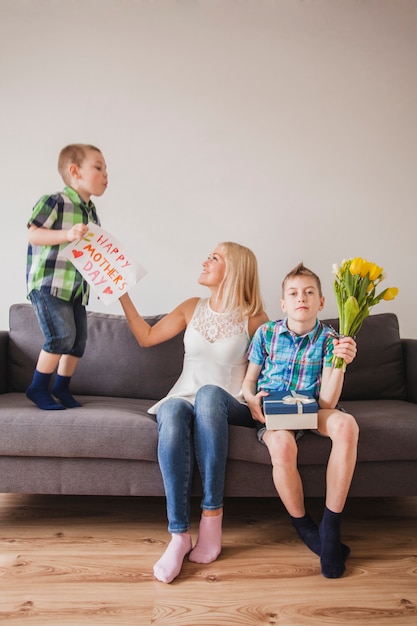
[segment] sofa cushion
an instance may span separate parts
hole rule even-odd
[[[406,400],[406,391],[405,374],[397,315],[390,313],[383,313],[369,316],[365,319],[363,325],[356,338],[358,351],[355,359],[347,368],[341,400],[365,400],[388,399]],[[328,319],[323,321],[338,330],[338,319]]]
[[[158,400],[166,394],[181,374],[183,356],[183,334],[157,346],[142,349],[133,336],[123,315],[88,312],[88,338],[86,351],[76,370],[71,387],[73,393],[85,395],[114,396]],[[370,315],[365,321],[357,337],[358,353],[356,358],[347,370],[341,400],[393,399],[406,400],[405,376],[397,316],[391,313]],[[10,309],[9,378],[9,390],[14,391],[24,391],[30,383],[43,340],[31,304],[13,304]],[[144,317],[152,325],[161,319],[161,315]],[[338,319],[322,320],[338,329]],[[117,375],[114,367],[117,363]]]
[[[164,343],[148,348],[141,348],[134,337],[124,316],[88,312],[88,339],[86,351],[78,366],[71,386],[73,393],[104,396],[118,396],[130,398],[159,400],[166,395],[178,378],[182,370],[183,354],[183,333]],[[154,325],[163,315],[144,317],[150,325]]]
[[[157,346],[146,348],[141,348],[131,332],[124,316],[92,312],[88,312],[88,339],[85,353],[79,363],[71,384],[72,393],[85,395],[114,396],[157,400],[165,396],[180,375],[183,357],[183,333]],[[42,335],[37,323],[36,317],[30,304],[15,304],[10,307],[9,386],[10,391],[24,391],[30,383],[38,356],[43,343]],[[144,317],[152,326],[162,317],[162,315]]]
[[[35,410],[31,402],[20,393],[9,393],[2,397],[0,404],[0,456],[43,457],[105,458],[139,460],[157,462],[157,445],[158,431],[155,417],[146,413],[152,401],[139,400],[130,398],[114,398],[90,396],[79,397],[82,403],[82,408],[70,409],[63,411],[43,411]]]
[[[416,459],[416,441],[417,419],[416,405],[405,401],[390,400],[355,401],[343,402],[344,409],[355,417],[360,428],[358,451],[358,462],[364,461],[368,462],[379,461],[403,461]]]

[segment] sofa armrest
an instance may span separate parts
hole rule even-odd
[[[8,388],[8,359],[9,337],[9,332],[4,330],[0,331],[0,393],[5,393]]]
[[[401,339],[401,343],[404,357],[405,370],[407,390],[407,400],[414,403],[417,403],[417,339]]]

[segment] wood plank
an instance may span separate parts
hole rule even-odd
[[[160,498],[106,498],[1,494],[0,499],[0,623],[13,625],[136,626],[248,626],[277,624],[284,626],[340,625],[355,622],[355,626],[390,624],[409,626],[417,621],[417,498],[349,499],[343,519],[343,539],[352,549],[345,575],[336,581],[321,576],[319,559],[299,541],[278,499],[227,499],[225,506],[223,549],[218,561],[208,565],[195,564],[185,560],[181,575],[168,586],[153,579],[152,567],[163,551],[168,540],[164,500]],[[320,519],[323,503],[318,499],[309,499],[308,508],[316,519]],[[193,537],[198,529],[199,502],[193,502]]]

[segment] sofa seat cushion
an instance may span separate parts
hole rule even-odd
[[[417,406],[413,403],[397,400],[377,400],[373,401],[348,401],[343,403],[344,409],[356,417],[360,430],[358,452],[358,461],[394,461],[415,460],[415,453],[417,434]],[[270,458],[266,447],[256,441],[256,430],[240,427],[231,427],[229,441],[229,458],[239,461],[247,461],[255,463],[270,464]],[[306,431],[305,435],[298,441],[299,452],[298,465],[319,465],[326,463],[332,445],[328,438]]]
[[[0,456],[99,458],[138,460],[157,462],[157,445],[158,433],[155,417],[146,413],[152,401],[125,398],[81,396],[82,408],[62,411],[39,411],[20,393],[0,394]],[[344,408],[356,417],[360,430],[358,461],[399,461],[415,459],[415,443],[417,436],[417,424],[416,405],[399,400],[377,400],[373,401],[352,401],[343,403]],[[266,447],[258,442],[255,429],[236,426],[229,426],[229,460],[270,465],[270,457]],[[321,465],[326,463],[330,450],[330,439],[307,432],[299,441],[298,465]]]
[[[417,421],[417,405],[408,402],[397,400],[375,400],[373,401],[355,401],[343,402],[344,409],[354,415],[359,425],[360,431],[358,453],[358,461],[403,461],[416,459]]]
[[[154,417],[145,412],[152,405],[152,401],[113,397],[78,396],[83,408],[55,411],[39,411],[21,392],[0,395],[0,455],[12,456],[102,458],[153,461],[157,462],[157,425]]]

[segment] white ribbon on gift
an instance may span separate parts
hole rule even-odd
[[[307,397],[301,394],[297,394],[295,391],[291,391],[292,395],[284,396],[281,402],[288,405],[297,405],[297,413],[302,415],[303,411],[303,404],[310,404],[315,402],[315,400]]]

